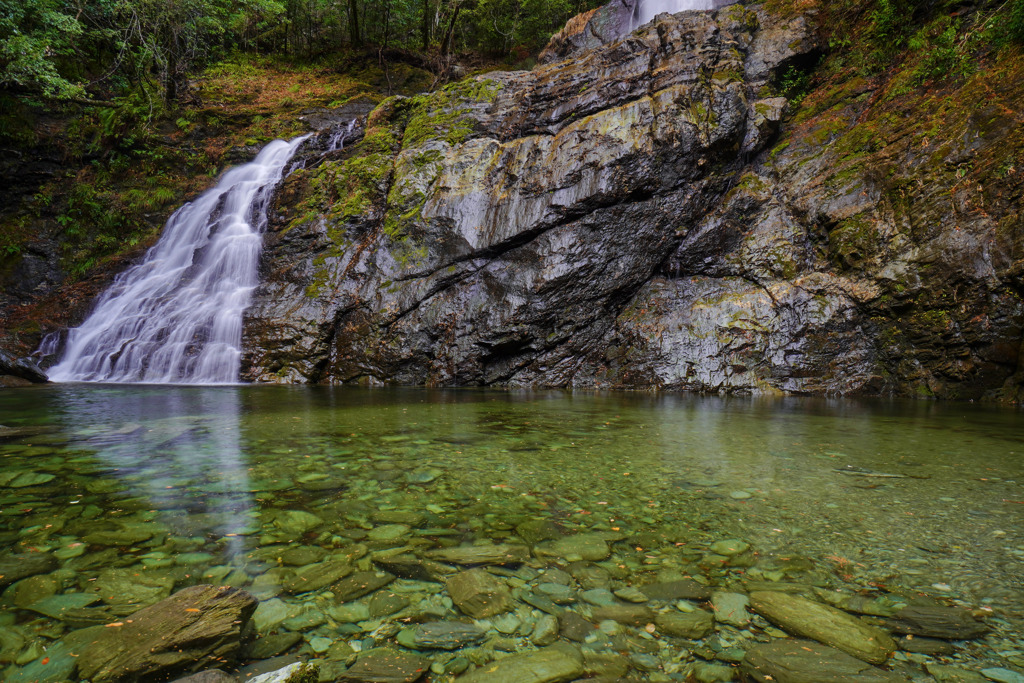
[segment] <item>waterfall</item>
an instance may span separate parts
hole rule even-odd
[[[101,295],[93,312],[81,326],[69,330],[64,358],[48,372],[52,381],[73,381],[213,384],[238,382],[243,312],[257,283],[258,258],[271,195],[293,153],[308,135],[288,141],[277,140],[266,146],[252,162],[229,170],[215,187],[178,209],[168,221],[158,242],[147,253],[142,262],[117,276],[111,287]]]
[[[689,10],[712,10],[715,5],[714,0],[640,0],[633,15],[633,29],[649,22],[657,15],[663,13],[668,13],[672,14]]]

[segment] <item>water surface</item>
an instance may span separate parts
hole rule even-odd
[[[727,580],[806,580],[854,591],[925,595],[990,612],[997,629],[991,648],[1021,649],[1024,563],[1024,420],[1018,410],[949,403],[810,399],[712,398],[663,395],[508,391],[239,386],[204,387],[82,384],[0,391],[0,424],[31,433],[0,438],[0,547],[6,553],[53,552],[60,560],[58,595],[70,595],[124,567],[164,577],[177,588],[202,580],[243,585],[264,599],[280,594],[281,554],[290,547],[330,552],[363,542],[372,551],[482,542],[522,542],[526,530],[544,527],[563,535],[598,530],[618,539],[611,562],[628,576],[719,573]],[[18,628],[46,621],[54,626],[38,637],[43,644],[82,624],[58,623],[15,603],[9,588],[0,613],[1,623]],[[706,547],[719,539],[742,539],[753,548],[748,566],[711,570]],[[304,630],[304,642],[317,636],[358,642],[373,623],[338,632],[320,624]],[[134,608],[108,601],[111,615]]]

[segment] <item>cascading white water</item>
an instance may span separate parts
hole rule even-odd
[[[709,10],[714,9],[714,0],[640,0],[633,17],[633,29],[649,22],[657,15],[663,13],[675,13],[690,10]]]
[[[101,295],[92,314],[80,327],[69,330],[64,358],[47,373],[52,381],[71,381],[214,384],[238,382],[243,312],[256,285],[261,237],[273,188],[281,180],[283,169],[306,136],[287,141],[275,141],[266,146],[252,162],[227,171],[215,187],[173,213],[156,245],[147,252],[143,262],[120,274],[109,289]]]

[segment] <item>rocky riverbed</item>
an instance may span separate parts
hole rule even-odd
[[[242,681],[299,661],[315,664],[319,681],[713,681],[1019,681],[1024,669],[1024,592],[1020,591],[1022,490],[1013,415],[978,411],[969,419],[889,405],[875,418],[870,405],[499,394],[215,388],[70,387],[21,390],[20,405],[2,404],[10,423],[0,431],[2,527],[0,663],[9,682],[168,680],[217,668]]]

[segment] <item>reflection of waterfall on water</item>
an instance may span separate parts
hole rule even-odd
[[[675,13],[690,10],[710,10],[714,8],[714,0],[641,0],[634,11],[632,24],[634,28],[650,22],[656,15],[663,13]]]
[[[236,383],[240,360],[242,314],[258,281],[258,258],[271,195],[287,163],[307,135],[288,142],[277,140],[266,146],[252,162],[229,170],[215,187],[173,213],[157,243],[139,264],[122,273],[101,297],[89,318],[79,327],[69,331],[64,358],[48,373],[53,381],[147,382],[158,383]]]
[[[246,462],[243,457],[240,429],[241,403],[239,389],[231,387],[163,387],[140,391],[140,387],[71,389],[61,395],[69,431],[76,432],[111,476],[123,481],[127,495],[143,500],[148,509],[158,512],[154,524],[168,527],[175,534],[186,537],[201,537],[221,543],[226,561],[243,553],[243,536],[255,518]],[[116,499],[107,503],[116,508]]]

